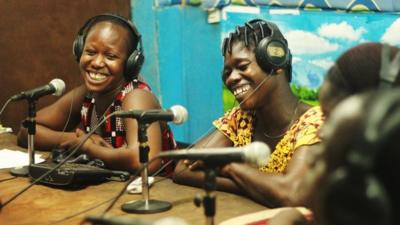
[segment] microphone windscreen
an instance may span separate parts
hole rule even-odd
[[[64,81],[60,79],[57,78],[52,80],[51,79],[50,83],[55,89],[55,93],[53,95],[57,96],[61,96],[65,90],[65,86],[66,86]]]
[[[266,165],[271,154],[271,151],[268,145],[262,142],[256,141],[244,147],[245,148],[244,152],[245,158],[248,163],[253,165],[262,166]]]
[[[174,116],[174,118],[172,122],[175,124],[181,124],[187,121],[188,116],[188,112],[187,112],[186,108],[180,105],[175,105],[170,108],[170,109]]]

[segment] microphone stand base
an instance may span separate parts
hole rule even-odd
[[[15,176],[24,177],[28,177],[29,175],[29,166],[23,166],[21,167],[15,167],[10,169],[10,173]]]
[[[144,214],[148,214],[162,212],[166,211],[172,208],[172,207],[171,203],[163,201],[155,200],[148,200],[147,202],[144,200],[139,200],[137,201],[124,203],[121,207],[123,211],[130,213]]]

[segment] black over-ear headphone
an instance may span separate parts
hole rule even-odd
[[[382,88],[388,88],[392,87],[397,78],[400,68],[400,51],[397,53],[392,61],[390,59],[390,46],[387,44],[383,44],[382,49],[381,61],[380,78],[380,82],[379,87]]]
[[[328,181],[322,189],[322,207],[323,217],[329,224],[336,225],[351,225],[355,224],[372,225],[391,225],[393,218],[393,213],[389,197],[383,185],[375,176],[373,171],[380,155],[386,153],[379,153],[388,147],[390,141],[392,141],[400,135],[400,91],[395,89],[389,89],[370,93],[368,103],[366,103],[368,112],[365,119],[362,121],[364,125],[361,135],[354,141],[346,155],[344,165],[338,168],[328,177]]]
[[[261,33],[261,39],[258,43],[255,50],[255,54],[258,65],[266,72],[276,71],[278,69],[287,67],[289,71],[287,72],[291,73],[291,54],[286,40],[281,33],[276,24],[262,20],[253,20],[245,25],[252,24],[256,24],[260,27]],[[267,36],[265,34],[263,26],[265,23],[271,32],[271,35]]]
[[[128,57],[125,63],[124,74],[126,80],[131,80],[135,78],[138,74],[144,61],[143,49],[142,45],[141,36],[140,34],[132,22],[121,16],[112,14],[100,14],[89,19],[83,26],[79,31],[77,36],[73,43],[73,53],[77,62],[79,62],[81,56],[83,51],[87,32],[96,22],[101,21],[107,21],[107,19],[112,19],[117,20],[121,22],[127,26],[130,30],[135,39],[138,41],[136,48]]]

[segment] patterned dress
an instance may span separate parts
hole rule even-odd
[[[95,99],[89,95],[85,97],[81,111],[81,123],[85,131],[85,132],[89,132],[97,125],[98,121],[104,117],[109,115],[114,112],[122,110],[122,104],[123,100],[127,94],[137,88],[146,90],[151,91],[149,86],[145,83],[135,79],[135,80],[126,83],[120,92],[116,95],[115,99],[111,104],[106,110],[104,114],[100,119],[95,110]],[[97,129],[96,133],[103,137],[105,140],[115,148],[119,148],[126,144],[126,128],[121,117],[111,116],[113,117],[108,118],[105,122],[101,127]],[[163,151],[177,148],[177,146],[172,132],[168,126],[164,126],[162,132],[162,149]],[[171,174],[174,169],[172,163],[164,170],[165,174]],[[170,160],[163,160],[163,165]]]
[[[267,164],[258,169],[263,172],[280,173],[284,172],[296,149],[301,146],[306,145],[311,145],[320,142],[317,132],[323,123],[324,119],[322,112],[319,106],[309,108],[299,119],[298,118],[285,134],[283,138],[279,141],[271,155]],[[244,146],[252,142],[255,122],[255,118],[251,112],[243,111],[238,106],[229,111],[222,117],[213,122],[214,126],[232,141],[235,147]]]

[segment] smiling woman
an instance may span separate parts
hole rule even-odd
[[[149,86],[138,78],[138,74],[145,58],[142,53],[141,36],[132,23],[126,19],[117,15],[109,14],[102,14],[89,19],[80,30],[73,44],[73,52],[79,65],[84,84],[72,90],[53,104],[42,109],[37,114],[37,131],[35,141],[37,148],[43,150],[50,150],[54,148],[70,148],[80,143],[84,136],[85,132],[89,132],[97,125],[100,120],[116,111],[125,110],[137,110],[160,109],[160,104],[150,90]],[[127,118],[111,117],[81,146],[80,151],[92,158],[103,160],[107,168],[132,171],[140,167],[138,152],[138,124],[135,120]],[[147,128],[148,142],[150,148],[149,159],[153,158],[162,150],[174,149],[176,145],[169,128],[165,123],[154,122]],[[26,129],[22,128],[18,135],[19,144],[24,147],[27,133]],[[155,171],[165,162],[157,161],[149,166],[149,171]],[[166,172],[171,172],[173,168],[169,167]]]
[[[259,202],[271,206],[298,204],[302,201],[296,194],[300,188],[299,184],[307,170],[304,156],[312,151],[309,147],[319,142],[317,132],[323,120],[321,111],[319,107],[312,107],[300,101],[291,91],[289,84],[291,77],[291,54],[286,40],[274,23],[262,20],[256,19],[237,27],[224,41],[222,49],[224,60],[222,79],[226,86],[233,94],[239,105],[214,122],[216,130],[197,143],[195,147],[199,148],[239,146],[247,145],[255,141],[261,141],[269,145],[273,151],[267,164],[259,168],[254,168],[246,164],[232,163],[225,166],[222,170],[224,177],[218,177],[218,189],[247,195]],[[175,176],[176,182],[192,185],[201,185],[202,174],[187,162],[180,162],[175,171],[181,171],[184,167],[189,165],[193,170],[180,173]]]
[[[127,41],[128,32],[119,26],[116,26],[110,22],[101,22],[93,26],[88,33],[85,42],[85,46],[79,62],[82,75],[87,89],[92,92],[104,93],[119,89],[124,81],[124,63],[128,53],[128,39]],[[121,39],[118,34],[124,34]]]

